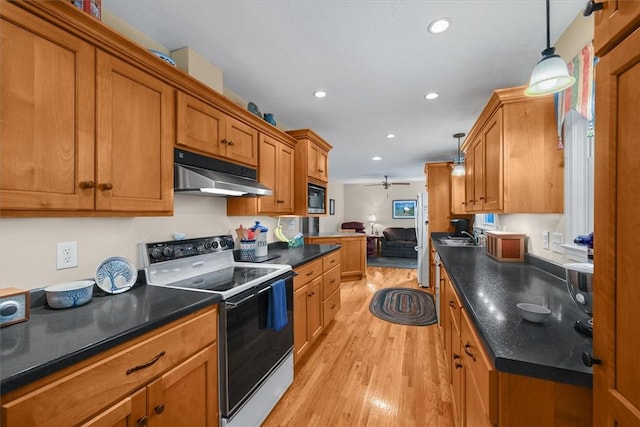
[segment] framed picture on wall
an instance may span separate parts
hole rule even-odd
[[[414,219],[416,214],[416,200],[393,200],[392,205],[392,219]]]

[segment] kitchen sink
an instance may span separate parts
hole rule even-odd
[[[439,238],[438,241],[441,244],[449,246],[468,247],[475,247],[479,246],[470,238],[466,237],[461,237],[449,236],[445,238]]]

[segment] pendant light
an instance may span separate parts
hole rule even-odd
[[[542,58],[534,68],[531,75],[529,87],[524,92],[526,96],[541,96],[554,93],[559,92],[571,86],[575,82],[575,78],[569,75],[567,67],[564,61],[559,55],[555,54],[555,47],[550,47],[550,0],[546,0],[546,7],[547,45],[546,49],[542,51]]]
[[[466,133],[457,133],[452,136],[458,139],[458,153],[457,157],[454,161],[455,165],[451,173],[454,176],[465,176],[465,171],[464,160],[461,156],[460,147],[460,138],[464,137]]]

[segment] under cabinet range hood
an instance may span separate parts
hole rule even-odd
[[[175,148],[174,153],[174,193],[179,194],[225,197],[238,196],[269,196],[273,194],[272,190],[257,182],[257,170],[250,168]]]

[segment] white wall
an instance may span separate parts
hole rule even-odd
[[[0,218],[0,287],[36,288],[60,282],[94,277],[96,268],[103,259],[113,256],[122,256],[129,259],[140,268],[137,249],[137,243],[172,240],[174,231],[186,233],[188,238],[231,233],[235,237],[235,229],[241,224],[245,227],[253,226],[256,219],[268,228],[268,242],[274,241],[273,232],[278,218],[260,217],[226,217],[226,199],[219,198],[176,195],[173,217],[97,218]],[[79,267],[56,271],[56,242],[78,241]],[[285,233],[291,238],[299,228],[297,218],[282,218]]]
[[[389,227],[414,227],[414,219],[392,219],[392,200],[415,200],[419,192],[425,191],[425,180],[422,181],[410,182],[410,185],[406,185],[391,186],[387,191],[381,185],[369,186],[362,184],[344,184],[344,210],[343,221],[355,221],[364,222],[367,227],[367,232],[371,231],[368,219],[370,214],[375,214],[377,219],[374,229],[381,233],[384,228]]]
[[[523,233],[527,235],[526,252],[559,264],[573,262],[563,254],[555,253],[550,249],[543,249],[543,231],[549,231],[549,233],[564,233],[565,224],[564,219],[564,215],[560,214],[512,214],[508,215],[497,215],[496,218],[498,229],[516,233]]]

